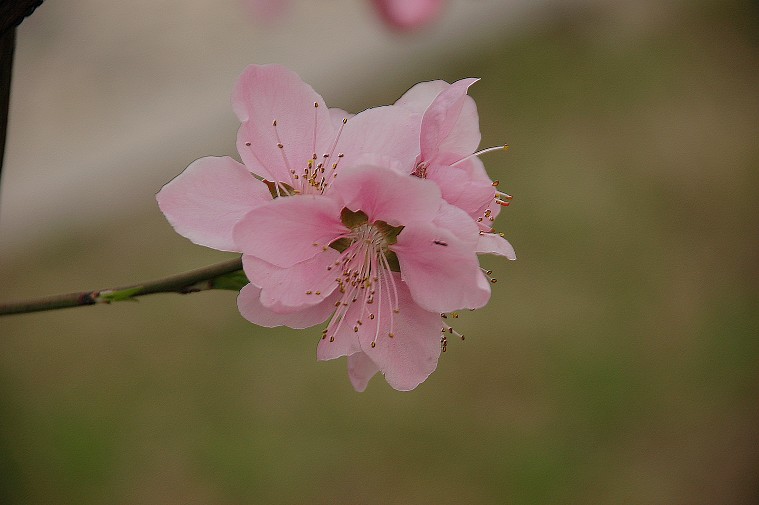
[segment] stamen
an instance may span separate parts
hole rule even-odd
[[[461,341],[465,340],[465,336],[454,329],[450,326],[448,324],[444,323],[444,325],[441,331],[442,335],[441,340],[442,343],[442,339],[446,339],[446,344],[447,342],[447,338],[445,335],[445,333],[451,334],[457,336]]]
[[[451,166],[453,166],[463,162],[473,157],[478,157],[486,153],[498,150],[508,151],[510,145],[504,144],[506,145],[492,147],[480,150],[455,162],[451,163]]]
[[[337,177],[337,170],[339,163],[344,156],[344,153],[337,153],[338,161],[332,164],[330,174],[322,176],[319,186],[322,191],[326,188],[329,177]],[[347,118],[343,118],[342,122],[331,147],[328,153],[323,154],[325,160],[333,155],[340,139],[345,125],[346,125],[348,120]],[[323,168],[321,173],[324,173]]]
[[[482,272],[483,272],[489,281],[489,282],[493,284],[497,283],[497,278],[496,280],[493,276],[492,278],[493,271],[491,270],[487,270],[481,267]]]
[[[316,139],[318,123],[318,102],[314,102],[314,124],[312,144],[313,159],[316,159]]]
[[[276,119],[273,119],[272,124],[277,142],[277,146],[280,153],[282,157],[286,168],[288,172],[293,173],[295,172],[291,167],[285,151],[284,149],[284,145],[278,131],[278,124]],[[295,187],[295,183],[291,175],[292,186]],[[278,187],[282,182],[281,181],[276,181]],[[286,191],[288,194],[290,193]],[[278,195],[279,197],[279,190]]]

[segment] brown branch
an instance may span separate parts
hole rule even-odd
[[[25,18],[33,13],[35,9],[41,5],[44,0],[0,0],[0,34],[4,33],[8,30],[12,29],[19,25]]]
[[[146,282],[118,288],[68,293],[15,302],[0,303],[0,315],[4,315],[51,310],[133,299],[137,297],[157,293],[174,293],[185,294],[212,289],[239,289],[246,281],[242,272],[242,262],[241,257],[206,267]]]

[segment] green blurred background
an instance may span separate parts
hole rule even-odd
[[[438,53],[397,74],[388,68],[347,102],[325,93],[328,105],[354,110],[391,102],[416,80],[482,77],[471,92],[480,110],[484,146],[510,143],[509,153],[486,155],[487,170],[516,198],[496,222],[516,248],[519,261],[483,260],[498,279],[489,307],[458,318],[456,327],[468,340],[450,342],[436,372],[414,392],[400,394],[375,377],[364,394],[352,391],[343,360],[321,363],[314,359],[319,330],[258,329],[240,318],[231,292],[152,296],[141,301],[8,317],[0,321],[0,504],[272,503],[355,504],[415,503],[446,504],[747,504],[759,502],[759,229],[759,6],[737,1],[680,3],[664,16],[648,12],[635,23],[615,21],[608,7],[545,8],[538,24],[497,37],[463,56]],[[225,260],[229,255],[195,246],[174,233],[151,200],[95,226],[58,231],[44,245],[1,258],[2,299],[121,285]],[[236,124],[230,110],[223,142],[204,154],[233,154]],[[155,178],[167,181],[193,159],[160,163]]]

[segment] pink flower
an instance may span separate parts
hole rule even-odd
[[[469,77],[448,85],[445,81],[433,81],[421,83],[413,87],[397,101],[395,105],[423,115],[420,130],[420,153],[411,172],[414,176],[435,181],[440,188],[444,199],[468,213],[478,225],[482,233],[478,252],[502,255],[512,260],[516,259],[513,248],[503,237],[493,229],[492,224],[503,206],[507,206],[510,196],[497,190],[498,182],[494,182],[487,174],[478,156],[501,147],[475,152],[480,142],[479,120],[476,106],[472,98],[467,95],[467,89],[478,80]]]
[[[165,186],[157,195],[159,206],[177,232],[198,244],[226,251],[242,252],[232,238],[232,228],[242,216],[257,206],[272,199],[273,195],[320,194],[329,190],[331,183],[343,166],[358,163],[378,152],[388,164],[415,157],[418,150],[419,115],[394,106],[378,107],[353,115],[339,109],[327,109],[322,98],[293,72],[279,65],[251,65],[242,73],[233,92],[232,105],[241,122],[237,144],[244,165],[226,157],[206,157],[195,161],[181,174]]]
[[[440,349],[439,339],[441,324],[440,314],[463,308],[479,308],[486,304],[490,295],[490,285],[480,269],[475,250],[479,231],[467,214],[444,202],[436,185],[379,166],[362,166],[343,173],[334,182],[329,194],[277,199],[250,212],[234,227],[235,240],[242,250],[245,269],[251,284],[242,290],[238,301],[241,314],[252,322],[266,326],[285,325],[297,327],[321,323],[332,315],[318,347],[317,356],[321,360],[349,356],[350,378],[357,390],[363,390],[370,377],[380,370],[390,385],[399,390],[413,389],[435,369]]]
[[[396,390],[412,390],[435,370],[440,349],[441,314],[461,309],[483,307],[490,297],[490,283],[479,267],[477,253],[493,253],[513,257],[513,248],[476,218],[487,215],[496,193],[478,158],[472,155],[480,139],[476,108],[465,92],[471,81],[423,83],[411,89],[395,105],[368,109],[354,116],[337,109],[328,109],[320,96],[294,73],[278,65],[250,66],[243,72],[232,96],[233,107],[241,122],[237,143],[244,165],[226,157],[205,157],[194,162],[157,194],[159,206],[178,233],[199,244],[222,250],[242,252],[244,268],[250,283],[239,292],[238,305],[242,315],[258,325],[303,328],[329,321],[316,354],[322,361],[348,355],[349,377],[359,392],[379,370]]]
[[[436,18],[442,10],[443,6],[443,0],[372,0],[372,2],[383,21],[389,26],[395,29],[402,30],[411,30],[423,26]]]
[[[366,154],[376,154],[392,160],[404,160],[415,157],[418,151],[419,114],[394,106],[370,108],[354,116],[339,109],[327,109],[322,97],[290,70],[278,65],[250,65],[242,74],[233,93],[232,101],[234,110],[242,124],[238,132],[237,147],[243,161],[250,171],[264,179],[272,182],[275,194],[321,194],[328,189],[342,166],[357,165]]]

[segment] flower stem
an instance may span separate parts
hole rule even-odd
[[[231,260],[190,271],[155,280],[118,288],[68,293],[14,302],[0,303],[0,315],[6,315],[58,309],[128,300],[134,300],[138,297],[156,293],[172,293],[187,294],[210,289],[224,289],[239,290],[247,281],[242,270],[242,262],[241,257]]]

